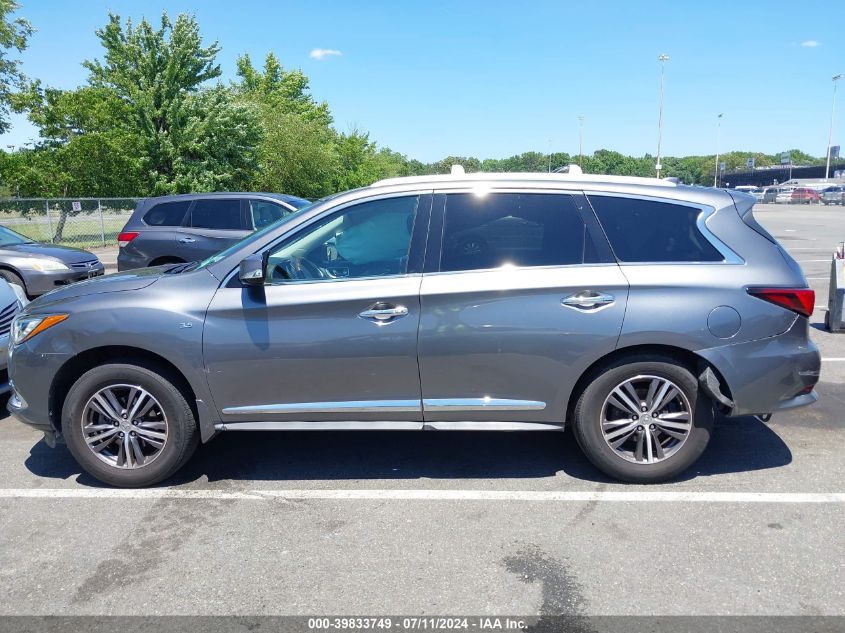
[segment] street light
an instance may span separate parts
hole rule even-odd
[[[583,168],[582,160],[583,154],[583,128],[584,116],[578,116],[579,126],[579,167]]]
[[[714,178],[714,188],[717,187],[717,180],[719,172],[719,151],[720,129],[721,120],[723,116],[723,112],[717,115],[716,149],[715,167]]]
[[[662,54],[657,58],[661,63],[660,94],[659,107],[658,136],[656,166],[656,175],[659,179],[662,166],[660,161],[661,153],[662,132],[663,118],[663,107],[664,85],[664,80],[665,62],[669,60],[669,56],[666,54]]]
[[[833,129],[835,112],[836,92],[837,82],[842,76],[840,73],[832,77],[833,85],[833,98],[828,142],[827,157],[826,168],[824,180],[827,181],[829,176],[830,169],[832,134]]]

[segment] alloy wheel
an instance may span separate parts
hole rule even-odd
[[[633,463],[652,464],[669,458],[681,448],[688,438],[692,429],[693,417],[688,398],[681,388],[666,378],[650,375],[639,375],[625,380],[614,388],[604,401],[601,412],[601,422],[602,436],[607,444],[620,457]]]
[[[100,460],[111,466],[122,469],[135,469],[148,465],[160,455],[168,440],[168,423],[163,408],[153,395],[138,385],[114,384],[100,389],[86,403],[82,416],[82,433],[87,446]]]

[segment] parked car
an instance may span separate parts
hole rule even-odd
[[[757,202],[764,202],[764,196],[767,189],[759,187],[747,192],[754,196]]]
[[[779,192],[779,189],[776,187],[767,187],[764,191],[762,198],[760,202],[768,204],[772,204],[776,203],[776,199]]]
[[[576,169],[567,174],[461,174],[390,179],[332,197],[287,216],[200,263],[136,270],[61,289],[29,304],[15,320],[10,411],[53,441],[60,435],[81,467],[104,483],[130,487],[154,484],[179,470],[200,442],[237,430],[561,430],[569,423],[586,456],[603,472],[629,482],[654,482],[677,476],[697,460],[709,442],[715,410],[730,416],[766,414],[814,403],[821,358],[807,332],[815,298],[798,265],[753,216],[754,197],[736,192],[680,185],[657,179],[580,175]],[[468,235],[484,236],[484,247],[466,249]],[[500,227],[521,227],[506,240]]]
[[[10,391],[7,368],[8,362],[8,353],[10,332],[13,320],[20,310],[29,302],[22,288],[8,283],[0,278],[0,395],[4,395]]]
[[[776,196],[775,203],[792,203],[792,193],[795,189],[795,187],[783,187],[778,190]]]
[[[841,205],[845,204],[845,187],[839,186],[832,186],[825,189],[821,194],[821,201],[826,205]]]
[[[794,204],[808,204],[819,203],[821,200],[821,196],[816,190],[809,188],[803,188],[799,187],[794,189],[791,193],[791,202]]]
[[[268,193],[207,193],[156,197],[141,200],[118,237],[119,251],[117,262],[119,271],[145,267],[202,260],[226,248],[254,231],[274,222],[298,209],[308,205],[310,201],[293,196]]]
[[[0,226],[0,278],[23,288],[27,296],[33,297],[46,293],[56,288],[104,274],[104,266],[93,253],[81,249],[36,242],[6,227]]]

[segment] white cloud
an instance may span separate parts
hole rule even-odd
[[[822,44],[816,40],[804,40],[806,41],[802,41],[800,45],[803,47],[812,48],[818,47]]]
[[[321,60],[326,57],[331,56],[341,56],[342,52],[335,49],[331,49],[315,48],[310,51],[309,56],[314,59]]]

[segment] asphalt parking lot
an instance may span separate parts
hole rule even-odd
[[[7,416],[0,421],[0,615],[352,614],[793,615],[845,615],[845,414],[845,337],[821,330],[827,301],[830,252],[845,238],[845,208],[760,205],[756,216],[800,262],[817,294],[812,333],[824,359],[816,406],[777,415],[767,424],[751,418],[719,420],[707,454],[680,481],[648,488],[609,482],[584,459],[570,434],[366,433],[228,434],[201,448],[177,480],[147,491],[117,491],[104,488],[78,470],[65,448],[49,449],[36,433]]]

